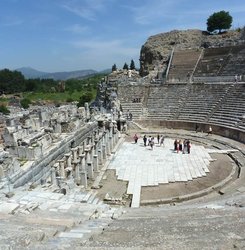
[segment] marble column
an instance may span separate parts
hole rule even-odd
[[[78,146],[78,156],[83,154],[84,147],[82,146]]]
[[[73,148],[71,149],[72,153],[73,161],[77,161],[77,154],[78,148]]]
[[[99,171],[98,162],[98,155],[94,154],[96,155],[93,155],[93,165],[94,171],[98,172]]]
[[[56,185],[55,186],[57,185],[56,172],[55,168],[53,166],[51,169],[51,181],[52,185]]]
[[[85,154],[80,154],[82,155],[79,155],[80,160],[81,172],[80,179],[81,177],[81,185],[83,185],[85,189],[86,187],[87,189],[87,174],[86,165]]]
[[[65,179],[66,177],[65,171],[64,160],[62,159],[63,160],[58,160],[59,164],[59,169],[60,177]]]
[[[88,178],[92,179],[94,178],[93,163],[91,157],[91,152],[90,150],[86,150],[87,158],[86,156],[87,162]]]
[[[106,146],[104,143],[102,146],[102,156],[103,160],[106,160],[107,157]]]
[[[79,185],[81,184],[80,171],[80,166],[79,162],[81,161],[77,160],[75,161],[73,161],[75,172],[75,182],[78,186]]]
[[[71,153],[67,153],[64,155],[66,159],[65,162],[66,160],[66,166],[69,170],[70,169],[72,168],[71,161]]]

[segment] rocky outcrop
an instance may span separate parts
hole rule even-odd
[[[173,48],[178,49],[198,48],[203,47],[221,47],[229,45],[234,45],[239,44],[245,41],[245,34],[244,29],[240,31],[230,31],[220,34],[210,35],[209,33],[199,30],[186,30],[182,31],[178,30],[174,30],[166,33],[162,33],[149,37],[145,44],[142,46],[140,54],[140,75],[145,76],[149,74],[157,76],[159,71],[163,72],[166,70],[169,59]]]

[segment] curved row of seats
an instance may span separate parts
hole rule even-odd
[[[133,117],[137,119],[160,120],[175,120],[195,122],[215,124],[221,126],[236,128],[241,130],[245,130],[245,84],[240,83],[232,84],[218,83],[220,84],[184,84],[180,85],[174,84],[156,86],[156,85],[148,87],[148,91],[141,93],[141,98],[139,103],[133,104],[129,102],[136,90],[135,87],[127,86],[124,90],[128,98],[126,102],[118,96],[121,102],[124,113],[128,110],[137,116]]]

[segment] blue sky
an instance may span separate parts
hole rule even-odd
[[[149,36],[175,29],[199,29],[206,30],[206,22],[208,17],[215,12],[222,10],[228,11],[233,18],[233,28],[245,26],[245,0],[204,1],[184,0],[0,0],[0,69],[6,68],[13,69],[26,66],[32,67],[38,70],[49,72],[88,69],[103,70],[111,67],[114,63],[121,69],[126,61],[129,65],[132,58],[138,67],[138,64],[141,46],[145,43]]]

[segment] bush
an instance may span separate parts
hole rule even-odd
[[[74,101],[73,98],[69,97],[70,98],[66,98],[68,99],[65,101],[69,103]]]
[[[8,115],[10,112],[5,105],[0,105],[0,113],[2,113],[6,115]]]
[[[25,98],[20,101],[21,106],[25,109],[28,109],[30,104],[31,104],[31,101],[29,99]]]

